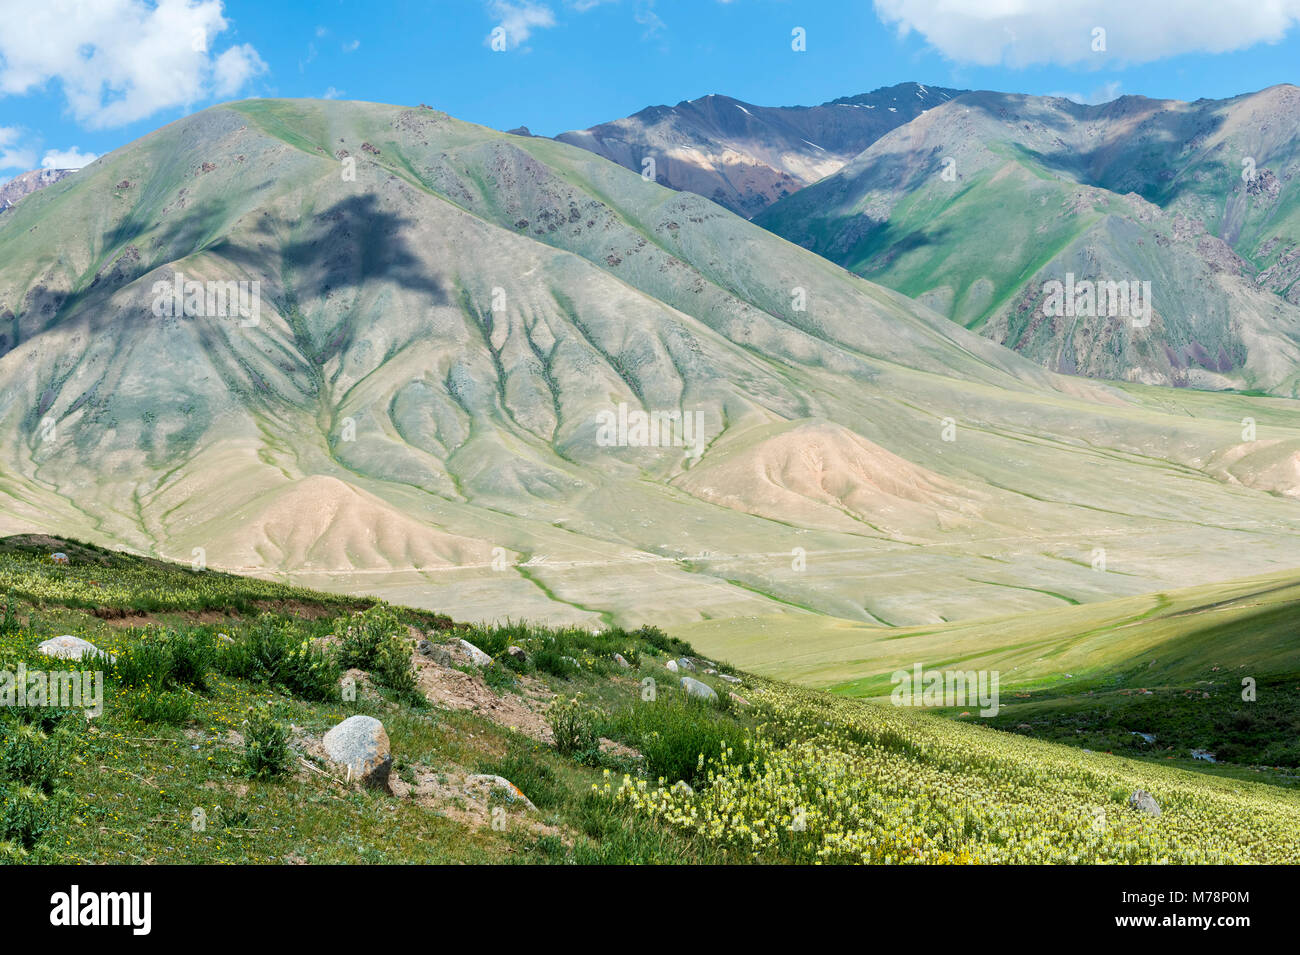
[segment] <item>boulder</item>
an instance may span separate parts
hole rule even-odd
[[[1129,807],[1154,817],[1158,817],[1162,814],[1159,805],[1151,794],[1139,789],[1132,793],[1129,800]]]
[[[492,660],[491,656],[476,646],[462,638],[457,641],[458,646],[467,654],[471,663],[476,666],[484,668],[492,665]]]
[[[473,798],[488,800],[493,792],[500,793],[509,804],[518,804],[530,810],[536,810],[535,806],[521,790],[507,779],[498,775],[486,774],[475,774],[467,777],[465,784],[466,793]]]
[[[620,668],[630,668],[630,664],[622,654],[617,652],[612,655],[614,660]]]
[[[37,650],[44,655],[64,659],[73,659],[77,660],[88,659],[92,660],[102,655],[102,651],[89,642],[85,640],[72,635],[62,635],[45,641],[38,645]],[[115,657],[108,655],[111,660]]]
[[[681,657],[676,660],[678,665],[682,670],[691,671],[696,671],[696,666],[689,658]]]
[[[681,688],[686,692],[688,696],[707,701],[713,701],[718,698],[714,690],[706,684],[691,677],[682,677],[680,681]]]
[[[677,673],[679,669],[677,661],[673,660],[668,660],[665,664],[665,668],[671,672]]]
[[[323,740],[324,750],[331,761],[345,768],[350,781],[358,781],[368,787],[387,788],[392,759],[389,739],[382,723],[373,717],[364,715],[355,715],[344,720],[326,733]]]
[[[443,645],[425,639],[416,644],[419,652],[441,666],[449,668],[453,666],[453,657],[449,650]]]

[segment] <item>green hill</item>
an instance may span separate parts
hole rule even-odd
[[[10,595],[0,622],[0,661],[4,669],[52,667],[34,648],[49,636],[71,633],[111,653],[102,713],[90,722],[75,712],[7,706],[0,716],[0,853],[8,860],[72,863],[629,862],[1295,862],[1300,860],[1300,791],[1066,747],[872,702],[830,696],[716,665],[659,631],[473,627],[422,612],[181,567],[57,539],[25,537],[0,541],[0,593]],[[318,755],[322,733],[354,714],[382,720],[394,758],[388,787],[358,788]],[[693,657],[696,677],[715,689],[722,703],[691,703],[663,664],[684,656]],[[493,655],[487,666],[435,661],[465,637]],[[341,694],[342,659],[367,644],[375,656],[368,670],[352,669],[356,700]],[[1127,805],[1134,789],[1151,793],[1162,810],[1155,818]],[[483,789],[472,780],[480,772],[509,780]],[[67,565],[51,562],[52,547],[68,557]],[[659,691],[647,700],[647,678]]]

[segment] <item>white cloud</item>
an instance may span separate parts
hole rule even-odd
[[[491,0],[488,6],[491,14],[505,31],[506,44],[510,48],[517,48],[528,40],[534,29],[553,27],[556,22],[554,14],[548,6],[529,0],[514,3],[507,0]],[[490,34],[485,42],[491,43]]]
[[[654,9],[654,0],[638,0],[634,16],[635,21],[646,28],[642,35],[642,39],[652,38],[666,28],[666,24],[657,14]]]
[[[220,97],[232,96],[239,92],[252,78],[267,71],[267,67],[251,44],[243,44],[228,49],[215,59],[212,69],[212,81],[215,94]]]
[[[346,53],[354,52],[362,45],[360,40],[355,39],[343,44],[341,48]]]
[[[1077,92],[1061,91],[1055,91],[1047,94],[1048,96],[1064,98],[1083,105],[1097,105],[1110,102],[1117,98],[1121,95],[1122,84],[1118,81],[1110,81],[1095,89],[1090,93],[1086,95]]]
[[[75,146],[65,150],[48,150],[41,161],[41,167],[47,169],[80,169],[97,159],[99,155],[92,153],[83,153]]]
[[[1281,39],[1300,18],[1300,0],[873,0],[877,16],[904,35],[916,31],[937,50],[954,61],[990,66],[1004,63],[1014,68],[1045,63],[1096,67],[1145,62],[1189,52],[1227,52]],[[1094,50],[1097,28],[1104,30],[1105,51]]]
[[[344,91],[338,89],[331,85],[321,94],[321,99],[340,99],[345,95]]]
[[[0,170],[14,169],[29,170],[35,165],[35,155],[33,151],[17,145],[20,134],[18,129],[11,127],[0,127]]]
[[[57,81],[74,118],[92,128],[114,127],[141,119],[167,108],[188,105],[214,95],[231,96],[266,66],[248,43],[214,56],[212,44],[228,27],[220,0],[40,0],[0,0],[0,95],[26,95]]]

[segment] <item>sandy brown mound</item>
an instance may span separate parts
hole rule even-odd
[[[1239,444],[1214,455],[1206,466],[1206,471],[1218,479],[1300,499],[1300,441],[1259,440]]]
[[[452,534],[412,519],[382,499],[332,476],[312,475],[252,500],[224,523],[231,529],[212,542],[208,555],[219,555],[223,566],[250,569],[337,570],[440,567],[489,560],[492,548],[482,542]]]
[[[677,479],[678,486],[701,498],[720,505],[780,521],[840,529],[861,529],[863,523],[895,535],[917,535],[979,523],[982,497],[952,481],[912,463],[840,425],[816,420],[778,431],[755,442],[714,449],[706,461]]]

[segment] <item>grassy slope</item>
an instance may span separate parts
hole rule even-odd
[[[473,713],[413,704],[386,691],[362,693],[356,704],[316,704],[247,682],[216,676],[184,726],[132,722],[125,714],[123,688],[109,685],[105,713],[78,737],[64,781],[72,796],[68,815],[44,841],[41,859],[68,862],[471,862],[824,860],[829,861],[1298,861],[1300,795],[1282,789],[1095,754],[745,676],[742,691],[757,706],[732,715],[700,711],[690,725],[721,726],[725,739],[740,733],[756,741],[733,747],[733,767],[756,745],[763,762],[694,777],[696,796],[664,792],[652,777],[643,791],[615,788],[621,757],[606,762],[617,774],[602,786],[602,771],[559,756],[554,750]],[[74,560],[68,569],[44,560],[51,541],[10,541],[0,547],[0,589],[37,596],[19,600],[20,629],[0,638],[0,655],[11,668],[18,658],[37,666],[33,644],[55,633],[76,633],[119,653],[144,634],[89,612],[87,604],[128,612],[148,600],[165,601],[151,622],[239,634],[252,623],[246,614],[214,615],[219,602],[243,594],[274,614],[295,613],[309,633],[333,632],[349,609],[336,598],[59,544]],[[537,815],[509,809],[505,831],[463,822],[453,804],[437,808],[340,786],[318,773],[302,771],[278,783],[242,779],[239,747],[232,742],[250,703],[269,702],[278,717],[316,736],[351,712],[368,712],[383,719],[392,741],[398,778],[421,772],[485,771],[506,775],[539,805]],[[580,690],[603,712],[603,731],[629,741],[639,676],[657,675],[664,703],[672,706],[664,650],[630,634],[624,648],[640,660],[631,679],[576,647],[584,662],[566,676],[534,675],[565,696]],[[1158,821],[1139,816],[1122,803],[1139,786],[1155,794],[1165,811]],[[403,610],[409,622],[437,629],[450,622]],[[194,807],[204,807],[211,823],[203,833],[190,829]],[[480,630],[474,638],[487,645],[494,635]],[[792,813],[808,822],[791,831]]]
[[[1208,749],[1224,761],[1251,766],[1300,768],[1300,636],[1300,573],[1291,572],[1022,615],[941,626],[886,629],[821,617],[797,616],[700,624],[675,631],[696,645],[763,674],[821,687],[852,697],[886,696],[892,688],[890,673],[920,663],[926,668],[998,671],[1003,711],[989,725],[1085,747],[1192,764],[1190,749]],[[1243,678],[1254,680],[1255,701],[1243,701]],[[1154,734],[1154,743],[1145,742],[1137,733]],[[958,716],[965,708],[939,711]]]

